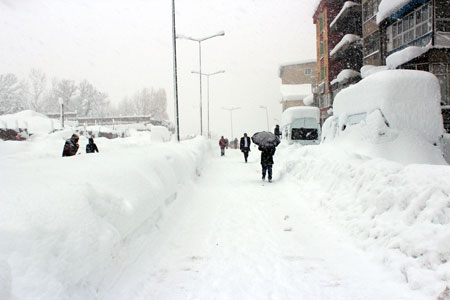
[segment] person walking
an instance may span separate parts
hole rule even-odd
[[[240,140],[240,149],[242,153],[243,151],[245,162],[246,163],[247,163],[248,155],[250,151],[251,140],[250,139],[247,135],[247,133],[244,133],[244,135]]]
[[[279,139],[281,139],[281,132],[278,124],[275,126],[274,133],[277,137]]]
[[[89,138],[89,142],[86,146],[86,153],[93,153],[97,152],[98,153],[99,151],[97,146],[94,142],[93,138],[91,138],[93,137]]]
[[[262,179],[264,182],[266,175],[266,171],[268,174],[268,181],[271,182],[272,180],[272,165],[274,164],[273,157],[274,153],[275,155],[275,146],[259,146],[257,149],[261,151],[261,155],[262,175]]]
[[[67,140],[66,141],[64,146],[62,155],[63,157],[70,156],[74,156],[79,148],[79,144],[78,143],[79,137],[77,134],[73,134],[71,138]]]
[[[221,151],[221,156],[224,156],[225,155],[225,151],[226,141],[223,136],[222,136],[220,140],[219,139],[219,144]]]

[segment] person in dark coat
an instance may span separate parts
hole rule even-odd
[[[272,165],[274,164],[273,157],[274,153],[275,155],[275,147],[273,146],[260,146],[257,149],[261,151],[261,155],[262,175],[262,180],[265,180],[266,172],[268,173],[268,179],[270,183],[272,180]]]
[[[278,138],[279,139],[281,139],[281,132],[278,124],[275,126],[274,133]]]
[[[79,141],[79,136],[75,134],[73,134],[71,138],[67,140],[66,140],[63,151],[62,155],[63,157],[68,156],[74,156],[79,148],[78,139]]]
[[[243,151],[245,162],[246,163],[247,163],[248,153],[249,155],[250,149],[251,141],[249,137],[248,138],[247,133],[244,133],[244,135],[240,140],[240,149],[242,153]]]
[[[226,141],[223,136],[222,136],[219,142],[219,144],[221,151],[221,156],[224,156],[225,155],[225,151]]]
[[[98,153],[99,151],[97,146],[94,142],[93,138],[89,138],[89,142],[86,146],[86,153],[93,153],[97,152]]]

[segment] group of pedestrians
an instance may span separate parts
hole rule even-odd
[[[79,148],[78,140],[79,142],[79,137],[77,134],[73,134],[70,139],[66,140],[65,144],[64,145],[62,156],[64,157],[69,156],[75,156]],[[97,145],[94,143],[94,139],[92,137],[88,139],[90,140],[86,146],[86,153],[92,153],[99,152]]]
[[[272,167],[274,163],[273,157],[275,153],[276,149],[276,145],[258,145],[258,150],[261,151],[261,157],[260,161],[262,168],[262,180],[265,180],[267,174],[268,181],[271,182],[272,180]],[[240,145],[239,150],[243,153],[245,162],[246,164],[248,161],[248,157],[251,150],[251,140],[245,132],[243,136],[240,140]],[[219,145],[221,150],[221,156],[225,156],[225,148],[226,142],[223,135],[219,141]],[[280,140],[281,134],[278,124],[274,130],[274,135]]]

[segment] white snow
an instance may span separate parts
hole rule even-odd
[[[331,21],[330,27],[334,27],[333,26],[346,10],[352,7],[359,5],[358,3],[350,1],[346,1],[343,6],[341,10],[332,22]]]
[[[281,125],[279,126],[283,127],[291,123],[296,119],[301,118],[311,118],[316,119],[319,123],[320,117],[320,112],[319,108],[315,107],[309,107],[302,106],[298,107],[291,107],[285,110],[282,114]]]
[[[396,52],[390,55],[386,58],[386,64],[388,68],[392,69],[396,69],[397,67],[402,65],[412,60],[413,59],[418,57],[429,51],[432,47],[426,47],[410,46],[406,48]]]
[[[26,110],[14,114],[0,115],[0,124],[3,124],[3,128],[16,129],[20,128],[23,129],[27,128],[29,133],[37,134],[39,133],[46,134],[52,131],[57,128],[61,128],[60,124],[57,120],[53,120],[42,114],[30,110]]]
[[[302,100],[306,97],[310,95],[312,92],[311,84],[282,84],[280,89],[282,97],[282,101]]]
[[[312,106],[314,103],[314,98],[313,94],[310,94],[310,95],[303,99],[304,105],[308,106]]]
[[[353,299],[376,300],[382,299],[411,300],[435,299],[450,282],[450,209],[448,205],[450,190],[450,169],[446,166],[404,164],[359,153],[360,140],[340,139],[317,146],[280,145],[274,158],[274,183],[262,182],[258,150],[253,146],[247,165],[239,150],[228,150],[222,158],[216,142],[198,138],[180,143],[153,141],[149,132],[135,132],[131,137],[120,139],[96,138],[100,153],[84,154],[87,138],[80,136],[80,155],[60,158],[64,141],[73,132],[64,130],[23,141],[0,142],[0,300],[105,299],[224,299],[319,299],[336,300]]]
[[[384,20],[393,14],[407,4],[413,0],[382,0],[379,5],[376,20],[377,20],[377,24],[379,24]]]
[[[376,73],[362,80],[357,84],[349,87],[338,93],[334,102],[333,109],[335,115],[340,116],[345,114],[370,113],[375,110],[380,109],[392,129],[403,132],[408,132],[413,135],[417,134],[431,144],[437,143],[440,137],[443,133],[442,116],[440,112],[440,92],[439,83],[436,77],[432,74],[428,72],[424,72],[407,70],[391,70]]]
[[[331,83],[333,86],[333,84],[342,82],[347,81],[352,78],[357,77],[362,75],[358,72],[350,69],[345,69],[341,71],[334,80],[333,79]]]
[[[361,42],[362,40],[363,39],[359,36],[354,34],[346,34],[336,46],[331,50],[330,55],[330,56],[334,56],[344,45],[349,44],[356,42]]]
[[[315,63],[317,62],[316,59],[302,59],[304,60],[299,60],[291,61],[280,64],[280,68],[290,66],[302,64]]]
[[[379,72],[388,70],[390,69],[386,66],[380,66],[366,65],[362,67],[360,71],[361,71],[361,77],[364,78]]]

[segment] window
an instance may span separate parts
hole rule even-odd
[[[378,31],[370,35],[364,39],[364,47],[363,49],[364,57],[368,56],[380,50],[380,44],[379,33]]]
[[[432,21],[431,11],[432,13],[431,5],[425,4],[402,18],[387,28],[387,39],[388,51],[392,51],[406,45],[423,46],[427,45],[431,39],[430,33],[432,29],[431,25]]]
[[[323,16],[321,13],[318,18],[319,20],[319,32],[322,33],[323,31]]]
[[[308,68],[304,70],[304,74],[307,75],[311,75],[312,71],[312,70]]]
[[[320,57],[323,57],[324,55],[324,43],[322,39],[320,42]]]
[[[325,73],[324,75],[325,72],[324,67],[325,66],[321,65],[321,74],[320,75],[321,81],[324,81]]]
[[[365,22],[369,20],[374,17],[377,13],[378,11],[378,7],[381,1],[382,0],[369,0],[363,4],[363,21]]]

